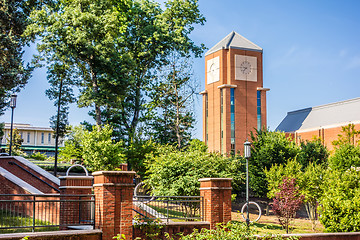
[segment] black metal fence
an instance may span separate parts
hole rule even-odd
[[[204,201],[202,196],[139,196],[134,198],[133,203],[133,210],[137,213],[135,221],[150,220],[160,219],[162,222],[177,221],[202,221],[204,218]]]
[[[0,233],[23,231],[54,230],[61,230],[70,228],[79,229],[85,225],[93,228],[95,221],[94,222],[95,204],[95,199],[93,195],[68,195],[50,194],[38,195],[18,194],[0,194]]]

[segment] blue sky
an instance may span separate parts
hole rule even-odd
[[[276,128],[288,111],[340,101],[359,97],[360,77],[360,15],[358,11],[360,7],[360,1],[304,0],[300,1],[236,0],[199,0],[200,10],[207,20],[204,26],[196,26],[191,38],[197,43],[204,43],[209,49],[233,30],[263,48],[264,87],[272,89],[267,94],[268,125],[271,130]],[[49,126],[49,117],[55,113],[56,109],[44,93],[48,86],[46,79],[46,69],[37,69],[34,73],[28,84],[18,95],[18,103],[14,116],[14,123],[29,123],[35,126]],[[194,66],[195,76],[200,85],[199,91],[204,90],[205,76],[205,65],[204,58],[194,59]],[[79,109],[74,105],[70,110],[69,120],[74,126],[84,120],[91,120],[86,109]],[[195,109],[197,121],[193,136],[202,139],[202,101],[200,95],[195,102]],[[0,117],[0,121],[10,122],[10,109],[4,115]],[[33,53],[34,49],[26,49],[25,59],[29,59]]]

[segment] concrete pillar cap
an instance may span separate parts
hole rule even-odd
[[[199,182],[210,181],[231,181],[234,179],[230,178],[202,178],[198,180]]]

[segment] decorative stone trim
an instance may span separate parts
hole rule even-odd
[[[136,174],[136,172],[132,171],[97,171],[92,173],[93,176],[104,175],[123,175]]]
[[[136,185],[132,183],[131,184],[127,183],[100,183],[98,184],[93,184],[94,187],[110,186],[126,186],[133,187]]]
[[[59,177],[60,181],[62,179],[71,179],[86,180],[92,179],[95,177],[91,176],[61,176]]]
[[[224,84],[222,85],[221,85],[217,87],[218,89],[225,88],[237,88],[237,85]]]
[[[230,181],[234,180],[231,178],[202,178],[198,180],[199,182],[210,181],[223,181],[225,180]]]
[[[59,189],[90,189],[93,187],[91,186],[60,186]]]
[[[232,187],[203,187],[205,188],[200,188],[200,190],[232,190]]]

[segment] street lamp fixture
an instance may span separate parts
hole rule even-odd
[[[249,227],[250,222],[249,215],[249,170],[248,165],[249,167],[248,161],[251,156],[251,141],[250,143],[247,139],[246,142],[244,144],[244,156],[246,160],[246,203],[247,215],[246,222]]]
[[[16,106],[16,102],[17,96],[16,94],[13,94],[11,95],[10,106],[12,110],[11,119],[11,124],[10,137],[9,152],[9,156],[11,156],[12,152],[12,145],[13,129],[13,118],[14,110]]]

